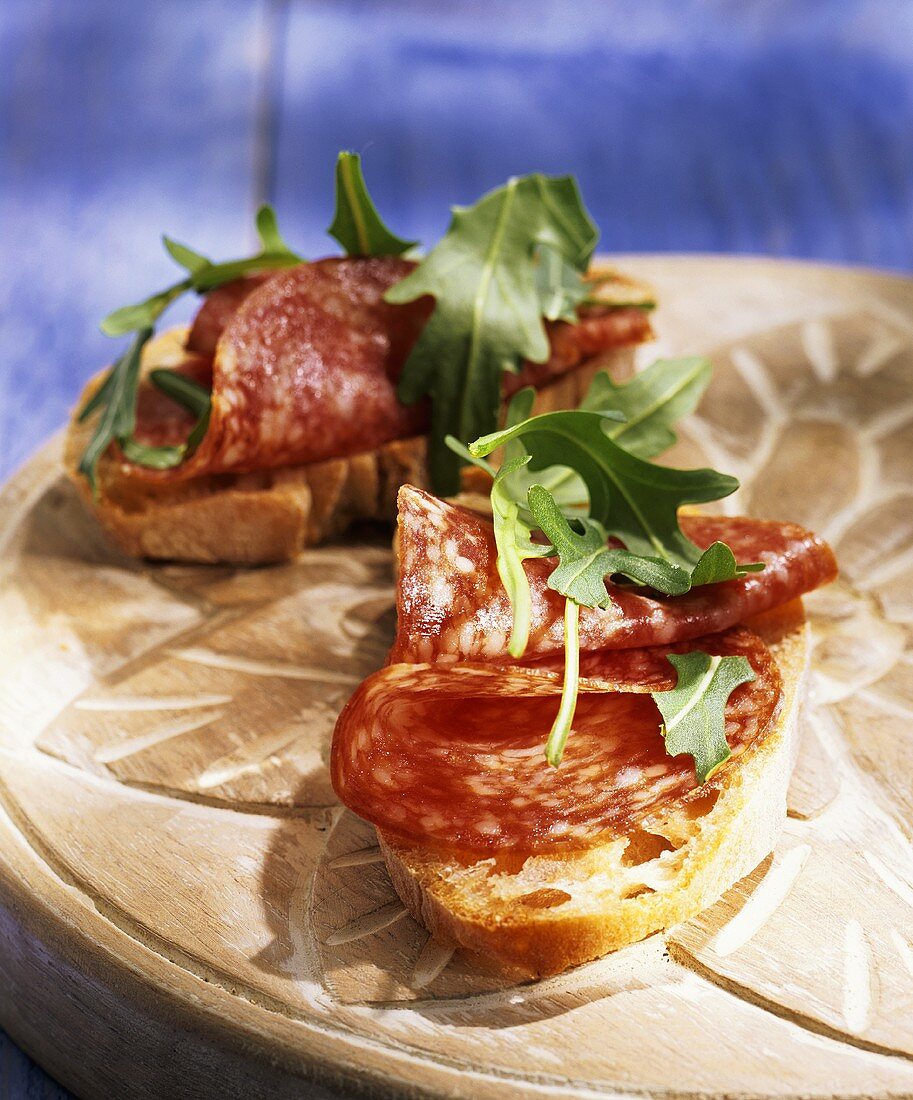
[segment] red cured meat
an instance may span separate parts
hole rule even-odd
[[[218,342],[213,371],[210,428],[196,452],[182,465],[163,473],[136,468],[136,473],[154,480],[181,480],[205,473],[240,472],[299,465],[376,448],[385,442],[417,433],[427,418],[422,406],[405,407],[396,399],[395,386],[401,368],[431,309],[429,298],[402,307],[385,304],[383,294],[409,271],[411,264],[392,257],[356,260],[326,260],[276,272],[248,294],[232,314]]]
[[[485,517],[408,486],[400,490],[398,628],[390,662],[483,661],[504,659],[512,620],[511,606],[496,569],[496,550],[492,525]],[[703,549],[718,539],[731,545],[738,562],[764,561],[766,569],[732,581],[698,588],[678,597],[647,596],[626,588],[609,585],[612,602],[607,609],[580,608],[580,637],[583,650],[630,648],[670,643],[726,629],[755,614],[787,602],[835,578],[838,569],[832,551],[822,539],[797,525],[739,517],[682,515],[681,526],[686,535]],[[555,562],[550,559],[533,559],[524,564],[532,596],[531,627],[527,659],[562,652],[564,598],[546,586]]]
[[[240,472],[300,465],[372,450],[392,440],[426,433],[431,419],[427,400],[406,408],[396,397],[396,387],[403,365],[434,305],[430,297],[396,307],[383,302],[384,293],[413,269],[414,263],[393,257],[320,260],[277,272],[237,280],[209,293],[188,335],[187,348],[196,354],[215,354],[212,370],[212,412],[207,434],[195,453],[180,466],[163,472],[134,467],[134,475],[151,480],[182,480],[209,473]],[[505,394],[525,384],[540,385],[619,345],[639,342],[652,335],[646,312],[632,308],[604,310],[590,309],[575,326],[562,322],[547,325],[553,351],[545,364],[529,364],[517,375],[505,375]],[[185,441],[193,420],[164,410],[160,402],[141,402],[136,436],[146,442],[166,437],[171,444]],[[183,436],[175,427],[183,422]]]
[[[518,374],[505,374],[503,384],[504,396],[510,396],[520,388],[530,385],[538,388],[573,369],[585,361],[594,359],[619,346],[644,342],[653,337],[648,315],[643,309],[632,307],[610,309],[594,307],[581,314],[579,321],[573,324],[565,322],[546,322],[545,326],[550,344],[550,356],[546,362],[539,364],[526,362]]]
[[[526,385],[540,386],[579,365],[582,361],[594,358],[620,345],[641,343],[653,336],[648,315],[644,309],[633,307],[608,308],[595,306],[583,310],[576,324],[558,321],[545,324],[550,343],[550,356],[544,364],[527,362],[518,374],[505,374],[504,391],[507,397]],[[219,337],[243,301],[259,286],[271,277],[270,272],[243,277],[223,285],[208,294],[196,316],[187,339],[188,351],[214,356]]]
[[[668,647],[609,655],[609,664],[622,658],[623,675],[631,675],[639,692],[598,690],[585,681],[561,767],[553,768],[544,759],[544,742],[559,705],[560,676],[546,673],[525,683],[522,673],[482,666],[392,664],[366,679],[340,715],[334,736],[331,765],[334,788],[347,807],[385,831],[429,845],[485,853],[507,850],[525,853],[592,846],[628,834],[660,807],[665,811],[698,787],[691,756],[668,757],[660,732],[661,718],[655,703],[644,691],[670,686]],[[734,690],[727,705],[725,733],[733,755],[700,789],[702,795],[718,786],[739,755],[760,744],[772,726],[781,698],[780,676],[765,644],[748,629],[741,628],[685,646],[714,654],[746,656],[757,679]]]
[[[219,338],[230,320],[245,299],[258,287],[271,277],[271,273],[260,273],[239,278],[223,285],[208,293],[194,320],[187,338],[186,344],[187,350],[208,356],[212,358],[215,354]]]
[[[138,390],[136,437],[139,442],[151,446],[176,446],[184,442],[196,423],[197,418],[181,405],[174,401],[147,379]],[[195,354],[186,357],[180,364],[168,368],[175,373],[179,373],[204,388],[209,389],[212,383],[212,363],[209,358]]]

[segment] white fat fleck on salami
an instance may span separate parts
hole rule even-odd
[[[488,519],[465,508],[448,504],[408,485],[400,491],[398,542],[402,564],[398,597],[398,632],[390,657],[391,662],[434,661],[445,653],[463,660],[503,660],[512,622],[510,601],[498,574],[493,527]],[[680,522],[685,533],[702,549],[719,540],[730,544],[739,562],[764,561],[766,569],[729,582],[698,588],[680,597],[664,597],[609,584],[611,603],[607,609],[581,608],[580,643],[585,653],[672,643],[724,630],[755,614],[785,603],[835,578],[837,564],[826,542],[798,525],[738,517],[683,515]],[[531,589],[531,631],[526,656],[531,661],[563,653],[563,597],[546,586],[555,560],[539,558],[523,563]],[[461,557],[473,563],[471,572],[453,566]]]
[[[644,775],[649,778],[656,778],[665,775],[667,770],[667,766],[664,762],[659,764],[651,765],[644,769]]]
[[[561,674],[548,668],[396,663],[370,676],[352,697],[337,722],[332,749],[333,784],[339,796],[349,808],[382,829],[429,844],[484,853],[499,850],[536,852],[588,846],[628,834],[641,820],[698,787],[691,756],[668,757],[660,732],[660,714],[649,693],[625,689],[624,678],[585,680],[561,767],[551,767],[544,758],[544,742],[560,701]],[[780,676],[762,640],[743,627],[688,643],[639,651],[632,663],[625,652],[603,655],[602,672],[635,673],[642,683],[672,682],[668,653],[696,647],[713,654],[746,656],[757,679],[734,690],[727,708],[727,737],[734,754],[705,786],[716,787],[745,753],[762,742],[772,728],[781,695]],[[605,690],[609,681],[622,690]]]
[[[447,574],[438,571],[432,579],[431,586],[431,590],[432,598],[440,605],[446,605],[452,598],[453,589]]]

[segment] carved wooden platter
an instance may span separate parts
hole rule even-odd
[[[808,524],[832,540],[843,568],[840,582],[807,601],[816,640],[811,689],[785,833],[773,856],[701,917],[618,954],[547,981],[531,984],[438,949],[399,906],[376,852],[372,830],[335,804],[325,765],[334,716],[358,680],[382,662],[394,625],[390,541],[381,536],[311,551],[296,565],[244,571],[135,563],[110,550],[61,477],[59,439],[43,449],[0,495],[0,1023],[59,1079],[83,1096],[291,1097],[348,1094],[456,1097],[912,1096],[913,1082],[913,281],[881,274],[767,261],[701,258],[632,258],[623,265],[658,288],[660,341],[644,354],[708,352],[718,368],[709,393],[683,432],[671,461],[714,464],[741,477],[743,488],[725,507]]]

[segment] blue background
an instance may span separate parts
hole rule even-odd
[[[3,0],[0,15],[0,475],[6,475],[63,421],[82,384],[117,348],[96,329],[102,315],[171,281],[174,269],[156,242],[162,230],[220,258],[249,250],[253,210],[260,201],[274,201],[287,239],[308,256],[333,251],[324,231],[332,216],[332,162],[340,147],[362,152],[368,182],[388,223],[402,235],[431,240],[446,226],[448,204],[470,202],[509,175],[536,169],[577,174],[608,251],[718,251],[773,254],[913,270],[913,2],[909,0],[535,0],[307,0]],[[0,1033],[0,1097],[57,1097],[60,1091]]]

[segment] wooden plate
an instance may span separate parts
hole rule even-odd
[[[816,638],[812,690],[785,834],[773,856],[702,917],[618,954],[550,981],[528,984],[437,950],[400,908],[375,854],[371,830],[334,804],[325,764],[334,715],[359,678],[381,662],[393,628],[391,556],[383,541],[313,550],[296,565],[247,571],[140,565],[111,552],[60,477],[59,441],[52,442],[7,487],[0,498],[0,1013],[3,1026],[59,1079],[85,1096],[189,1095],[250,1098],[320,1095],[324,1086],[381,1095],[493,1097],[651,1095],[913,1095],[913,283],[900,277],[771,261],[671,258],[624,260],[625,267],[656,284],[661,300],[659,353],[711,353],[718,369],[710,393],[683,431],[674,459],[689,465],[707,461],[740,476],[744,488],[726,507],[806,523],[832,539],[844,570],[841,581],[808,601]]]

